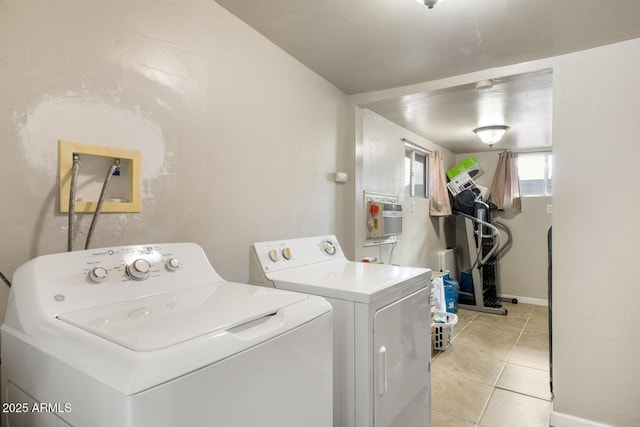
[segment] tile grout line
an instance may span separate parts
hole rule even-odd
[[[490,394],[487,400],[484,405],[477,423],[476,424],[477,426],[482,427],[482,421],[484,417],[490,402],[494,395],[496,389],[504,389],[497,387],[497,383],[498,383],[508,364],[512,354],[520,339],[528,323],[533,312],[533,310],[531,310],[516,340],[506,359],[505,363],[497,377],[493,386]],[[473,322],[469,322],[470,325]]]
[[[533,314],[535,311],[535,307],[527,313],[525,321],[519,329],[520,329],[511,348],[508,352],[504,360],[501,361],[503,364],[492,386],[485,382],[467,378],[467,380],[472,382],[490,387],[490,391],[486,400],[483,405],[477,420],[459,418],[473,424],[476,427],[483,427],[483,418],[486,416],[490,403],[494,397],[497,389],[528,397],[542,401],[550,401],[539,397],[497,386],[508,365],[517,366],[522,366],[518,364],[510,362],[511,358],[527,327],[531,323]],[[465,331],[480,318],[480,314],[476,313],[464,326],[460,328],[458,333],[452,339],[452,344]],[[441,352],[436,352],[432,360],[438,357]],[[456,375],[448,374],[455,378]]]
[[[509,355],[508,360],[504,368],[506,369],[507,364],[509,364],[539,371],[545,371],[545,370],[510,362],[510,358],[525,330],[535,310],[535,307],[529,314],[516,341],[516,342]],[[499,374],[494,390],[498,389],[518,394],[524,396],[548,402],[553,402],[553,396],[549,399],[542,398],[529,394],[518,391],[496,386],[504,370]],[[493,390],[492,393],[493,396]]]
[[[492,387],[491,393],[490,393],[488,398],[484,405],[479,417],[477,424],[477,426],[482,426],[481,424],[484,416],[488,407],[489,403],[491,400],[495,392],[496,388],[497,387]]]
[[[529,322],[532,314],[533,312],[533,308],[530,313],[527,316],[527,318],[524,324],[521,328],[520,332],[517,337],[514,344],[509,352],[507,357],[506,364],[510,363],[511,355],[512,357],[513,352],[517,346],[519,341],[523,334],[525,329]],[[499,374],[502,375],[502,372]],[[497,385],[497,380],[496,383]]]

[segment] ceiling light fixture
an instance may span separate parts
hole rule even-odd
[[[493,81],[489,79],[490,80],[482,80],[476,83],[475,89],[479,91],[487,90],[493,88]]]
[[[474,129],[473,132],[479,137],[482,142],[486,144],[490,147],[496,143],[500,141],[504,134],[509,128],[509,126],[501,125],[494,125],[490,126],[485,126]]]
[[[423,4],[429,8],[430,9],[432,9],[435,5],[441,1],[442,0],[416,0],[418,3]]]

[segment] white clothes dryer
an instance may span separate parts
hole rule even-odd
[[[200,247],[191,242],[105,248],[42,256],[25,263],[15,273],[5,321],[1,328],[3,426],[16,426],[169,427],[176,426],[308,426],[327,427],[332,425],[332,308],[323,298],[226,282],[214,270]]]
[[[325,297],[334,308],[334,427],[400,427],[430,427],[430,359],[431,355],[429,286],[431,269],[353,262],[345,257],[335,235],[256,243],[250,249],[250,283]]]

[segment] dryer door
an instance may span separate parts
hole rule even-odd
[[[378,310],[374,317],[374,426],[384,426],[410,427],[430,425],[430,327],[429,288],[427,287]]]

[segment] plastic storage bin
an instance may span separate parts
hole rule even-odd
[[[453,329],[458,320],[457,314],[445,312],[436,312],[434,315],[434,335],[433,346],[434,350],[443,351],[447,350],[450,344],[453,333]],[[436,322],[436,318],[444,321],[444,323]]]
[[[450,274],[447,270],[442,277],[443,281],[443,287],[445,295],[446,307],[446,312],[451,313],[457,313],[458,309],[459,289],[459,285],[458,281],[449,276]]]

